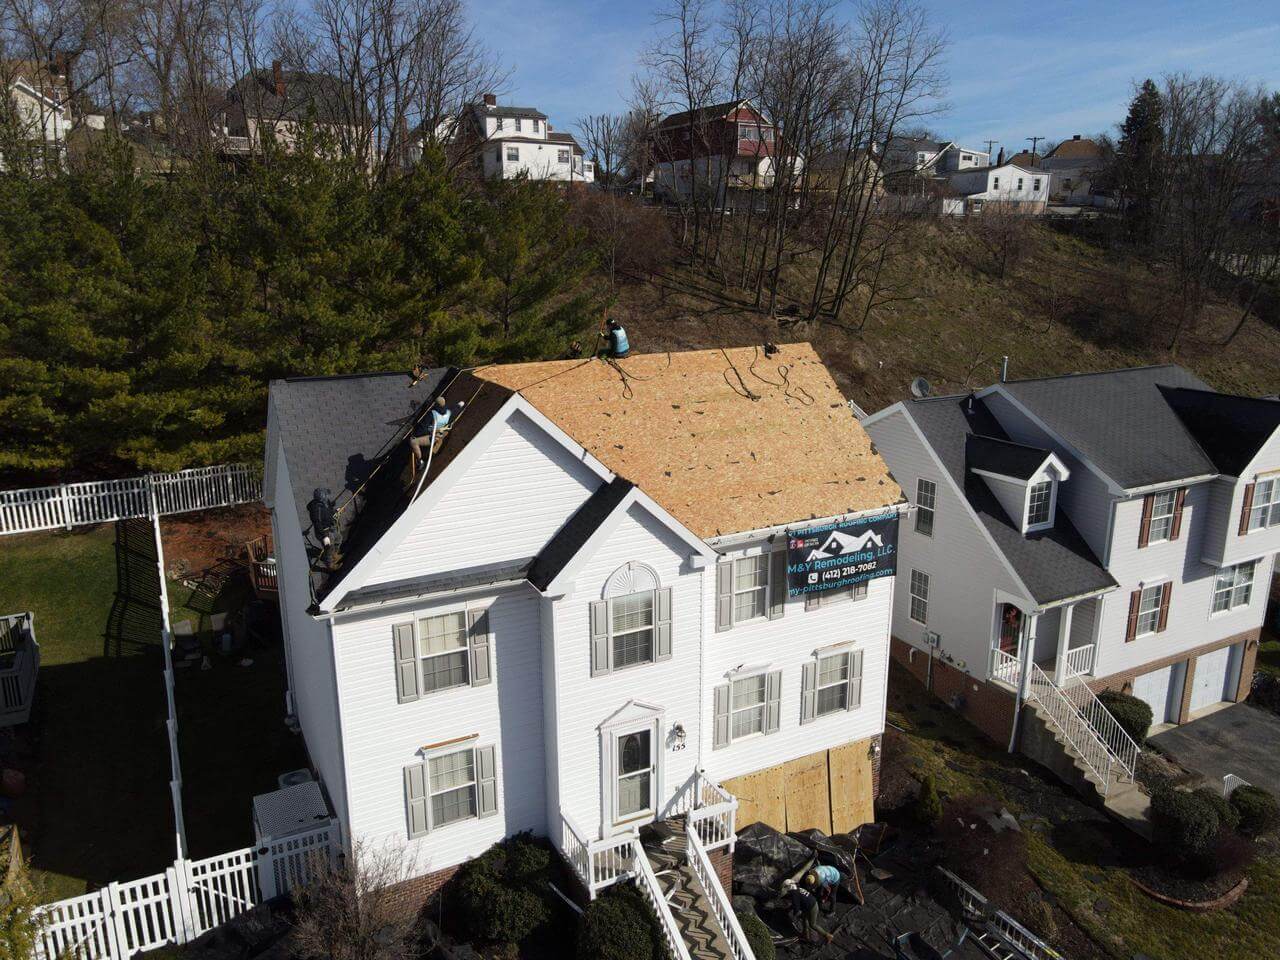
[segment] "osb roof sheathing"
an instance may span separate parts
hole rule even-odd
[[[517,392],[609,468],[639,486],[696,534],[705,538],[885,507],[902,501],[902,493],[811,345],[786,344],[771,358],[755,347],[631,356],[613,363],[597,359],[525,363],[481,368],[474,375]]]

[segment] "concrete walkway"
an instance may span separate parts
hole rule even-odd
[[[1222,778],[1230,772],[1255,785],[1280,794],[1280,715],[1246,704],[1236,704],[1150,737],[1149,742],[1185,768],[1204,777],[1208,784],[1218,790],[1222,788]]]

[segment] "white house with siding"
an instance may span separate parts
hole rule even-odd
[[[870,819],[884,709],[894,577],[888,574],[808,596],[788,595],[788,534],[828,522],[870,519],[895,529],[903,496],[809,345],[782,346],[785,382],[749,373],[758,350],[732,350],[433,371],[414,385],[398,374],[275,381],[270,390],[266,482],[275,535],[291,707],[346,842],[398,849],[421,897],[431,896],[460,863],[520,830],[547,836],[574,868],[589,895],[622,877],[649,891],[669,934],[688,919],[665,905],[669,885],[693,870],[709,896],[719,898],[737,826],[762,818],[781,828],[850,829]],[[657,884],[639,831],[687,814],[688,863]],[[453,412],[449,432],[424,466],[412,467],[407,437],[439,396]],[[741,783],[778,785],[774,800],[734,796]],[[749,394],[729,385],[734,368],[745,374]]]
[[[951,189],[964,199],[965,213],[977,213],[988,205],[1013,212],[1032,214],[1043,213],[1049,197],[1049,176],[1045,171],[1035,168],[1025,168],[1009,162],[993,166],[968,167],[945,174]]]
[[[436,127],[434,137],[452,147],[468,151],[476,157],[481,175],[487,179],[512,179],[523,177],[531,180],[587,184],[594,183],[594,163],[570,133],[554,130],[545,114],[533,107],[499,104],[495,94],[484,94],[480,101],[466,106],[459,115],[446,119]],[[421,135],[410,154],[420,156],[423,145]]]
[[[1119,688],[1150,703],[1156,724],[1184,722],[1248,695],[1280,531],[1280,402],[1219,394],[1180,366],[1156,367],[998,383],[973,394],[900,402],[862,421],[918,510],[901,538],[899,571],[904,581],[894,609],[894,655],[993,737],[1014,745],[1019,735],[1038,751],[1045,745],[1028,724],[1054,725],[1068,716],[1067,701],[1090,723],[1069,734],[1095,788],[1114,797],[1131,779],[1136,752],[1090,691]]]

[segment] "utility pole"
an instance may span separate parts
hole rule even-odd
[[[991,165],[992,150],[995,144],[1000,141],[989,139],[983,142],[985,142],[987,149],[988,161],[988,165]]]
[[[1036,150],[1038,143],[1047,138],[1044,137],[1028,137],[1024,139],[1032,142],[1032,164],[1034,165],[1036,158]]]

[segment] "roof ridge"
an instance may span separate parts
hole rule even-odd
[[[1201,394],[1227,399],[1245,401],[1262,404],[1274,405],[1278,401],[1262,397],[1257,397],[1240,394],[1227,393],[1211,389],[1202,389],[1190,387],[1181,387],[1158,384],[1157,388],[1162,391],[1176,391]]]
[[[974,433],[972,432],[966,435],[966,439],[975,439],[988,440],[1037,452],[1053,453],[1052,449],[1019,442],[1003,437],[998,437],[987,434]]]
[[[1071,373],[1004,380],[991,384],[992,388],[1003,384],[1030,383],[1051,380],[1061,380],[1096,376],[1119,375],[1147,370],[1166,369],[1185,369],[1179,363],[1162,363],[1118,368],[1109,370],[1093,371],[1076,371]]]
[[[351,379],[366,379],[376,377],[400,377],[407,378],[412,375],[407,371],[373,371],[362,373],[358,372],[326,375],[296,376],[273,379],[270,383],[287,383],[335,381]],[[446,366],[432,369],[447,370]]]

